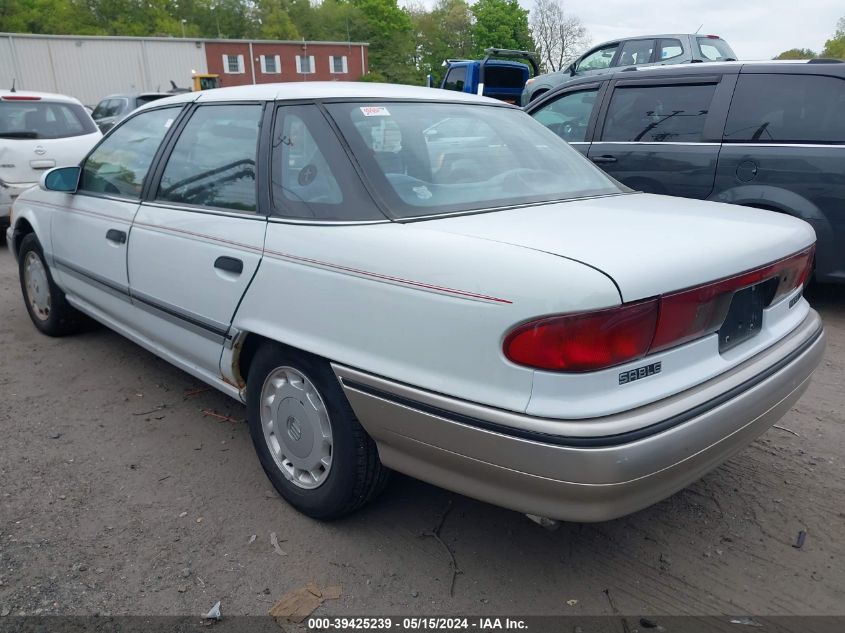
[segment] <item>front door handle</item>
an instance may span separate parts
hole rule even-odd
[[[233,257],[221,256],[216,259],[214,263],[214,267],[223,271],[238,275],[242,273],[243,269],[243,264],[242,260]]]
[[[609,155],[604,155],[602,156],[591,157],[592,161],[597,164],[607,164],[616,163],[617,161],[616,157]]]
[[[106,234],[106,239],[117,244],[125,244],[127,239],[127,234],[123,231],[115,229],[109,229]]]

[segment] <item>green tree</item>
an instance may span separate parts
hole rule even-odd
[[[260,25],[258,36],[265,39],[292,40],[302,39],[300,33],[291,17],[289,4],[284,0],[258,0],[257,5],[258,18]]]
[[[794,48],[783,52],[773,58],[776,60],[795,60],[812,59],[817,57],[817,54],[813,51],[809,49],[799,48]]]
[[[534,50],[535,46],[529,30],[528,11],[520,6],[517,0],[479,0],[470,8],[476,20],[473,29],[474,55],[481,56],[485,48],[494,47],[522,50]]]
[[[438,84],[442,77],[444,69],[441,64],[448,58],[469,58],[474,54],[472,14],[466,0],[440,0],[430,12],[419,6],[411,11],[411,15],[414,31],[416,58],[416,65],[423,75],[432,74]]]
[[[822,57],[838,59],[845,59],[845,15],[838,22],[836,31],[832,39],[828,40],[822,53]]]

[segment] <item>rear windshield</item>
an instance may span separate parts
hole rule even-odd
[[[702,57],[710,61],[736,61],[736,55],[726,41],[719,38],[709,37],[698,37],[697,40]]]
[[[485,85],[491,88],[523,88],[527,75],[527,67],[488,66],[485,67]]]
[[[96,127],[81,105],[69,103],[61,103],[42,101],[9,101],[1,100],[0,105],[0,138],[41,139],[51,139],[72,137],[95,133]]]
[[[331,104],[327,106],[353,150],[369,181],[395,218],[407,218],[621,193],[620,186],[557,136],[523,112],[514,108],[467,104],[425,103],[382,103]]]
[[[139,107],[145,104],[167,97],[172,95],[164,94],[151,94],[147,95],[142,95],[137,97],[136,102],[136,106]]]

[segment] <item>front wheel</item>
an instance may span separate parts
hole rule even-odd
[[[61,336],[78,330],[84,321],[84,316],[68,303],[63,292],[55,283],[45,260],[41,246],[35,234],[31,233],[23,238],[19,254],[19,271],[20,283],[27,310],[33,323],[39,331],[50,336]]]
[[[257,351],[250,367],[247,382],[247,409],[250,433],[261,464],[277,491],[292,505],[305,514],[318,519],[334,519],[353,512],[373,498],[385,485],[388,472],[381,464],[375,444],[360,425],[328,363],[316,357],[272,343],[267,343]]]

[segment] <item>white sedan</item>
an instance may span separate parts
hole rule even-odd
[[[261,464],[280,494],[302,512],[318,518],[335,518],[358,508],[381,490],[389,468],[513,510],[558,520],[600,521],[630,513],[669,496],[731,457],[777,421],[799,399],[822,356],[825,338],[821,321],[801,294],[813,261],[814,232],[807,223],[777,213],[633,192],[619,185],[524,112],[495,100],[432,89],[367,84],[308,82],[203,91],[160,100],[130,115],[75,168],[55,169],[16,201],[8,240],[19,262],[23,296],[34,325],[47,335],[67,334],[86,314],[247,405],[250,430]]]
[[[79,164],[102,135],[89,114],[78,100],[67,96],[41,92],[0,90],[0,226],[8,226],[11,205],[21,192],[36,185],[41,175],[49,168]]]

